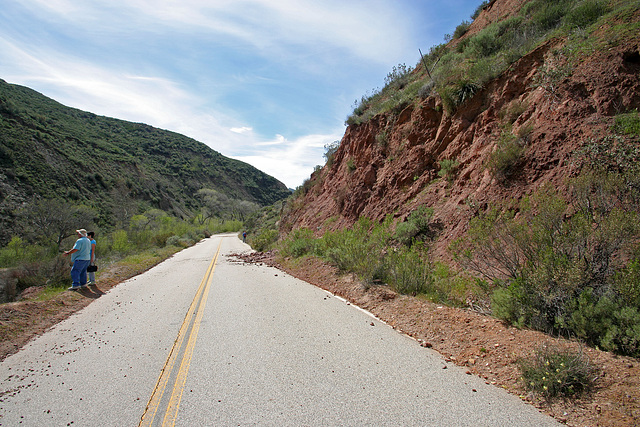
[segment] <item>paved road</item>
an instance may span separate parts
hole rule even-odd
[[[268,267],[241,264],[228,254],[249,250],[234,236],[213,236],[141,275],[122,283],[0,364],[0,426],[131,426],[144,425],[213,426],[241,425],[290,426],[531,426],[557,425],[554,421],[509,394],[445,362],[436,352],[426,349],[361,310],[313,286]]]

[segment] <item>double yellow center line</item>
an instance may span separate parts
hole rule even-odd
[[[184,320],[178,335],[176,339],[139,424],[142,427],[157,425],[166,426],[173,426],[175,423],[194,348],[207,299],[210,286],[222,243],[222,239],[210,264]],[[165,393],[169,383],[172,383],[171,393]],[[160,420],[163,412],[165,416]]]

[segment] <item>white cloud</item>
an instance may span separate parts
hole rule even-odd
[[[236,127],[228,129],[230,130],[230,131],[235,133],[242,134],[250,133],[253,129],[254,128],[245,126],[243,127]]]
[[[283,182],[289,188],[295,188],[303,183],[311,174],[315,166],[324,164],[324,146],[329,143],[341,138],[341,134],[337,133],[326,135],[308,135],[292,140],[288,140],[281,135],[277,135],[274,141],[266,141],[268,149],[256,148],[251,155],[239,155],[231,157],[248,163]]]
[[[191,0],[97,0],[90,2],[74,2],[67,0],[26,0],[21,3],[44,20],[66,22],[87,34],[120,34],[133,28],[138,32],[153,34],[170,30],[185,33],[198,33],[200,37],[230,38],[255,48],[255,54],[281,58],[293,55],[298,58],[302,55],[322,55],[340,48],[346,56],[354,56],[378,63],[386,63],[392,58],[399,58],[404,49],[415,49],[407,26],[397,24],[410,19],[395,2],[364,0],[347,2],[336,0],[315,1],[311,0],[219,0],[213,1]]]

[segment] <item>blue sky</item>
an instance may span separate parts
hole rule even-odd
[[[0,79],[34,89],[63,104],[102,115],[150,125],[178,132],[202,142],[226,156],[245,161],[294,188],[309,177],[315,165],[324,164],[324,145],[342,138],[345,122],[357,98],[383,86],[384,79],[396,64],[417,65],[420,48],[424,54],[473,13],[482,0],[315,0],[0,0]]]

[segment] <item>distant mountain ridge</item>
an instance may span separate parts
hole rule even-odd
[[[0,240],[6,239],[13,222],[13,210],[35,197],[64,199],[71,203],[84,204],[97,210],[102,222],[112,224],[116,209],[131,203],[139,210],[157,208],[179,217],[189,217],[199,209],[199,202],[195,196],[197,191],[204,188],[213,189],[233,199],[244,200],[266,206],[286,197],[291,193],[283,183],[243,162],[225,157],[204,144],[182,135],[150,126],[101,116],[65,106],[31,89],[0,80],[0,223],[3,225]]]

